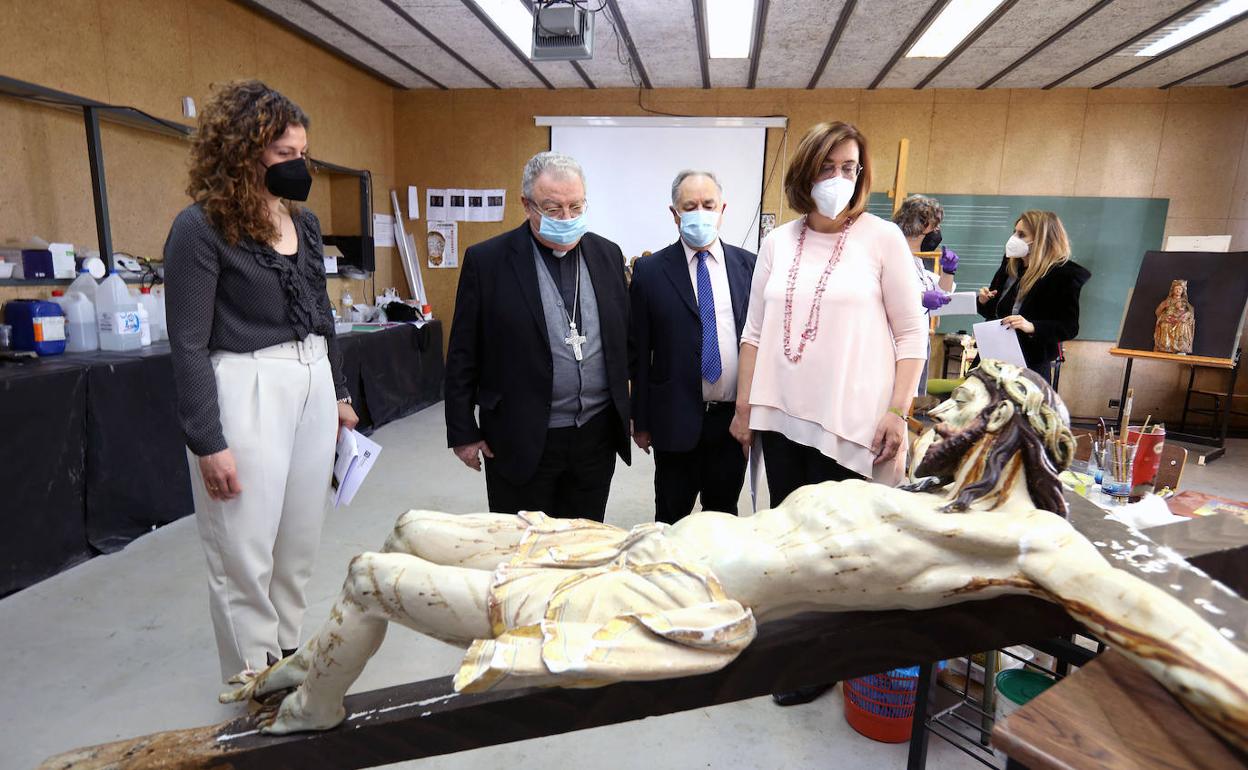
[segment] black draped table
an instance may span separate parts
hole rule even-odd
[[[72,354],[23,363],[0,362],[0,545],[0,597],[25,587],[99,553],[112,553],[145,532],[193,513],[187,456],[177,417],[173,373],[167,342],[136,351]],[[419,328],[405,324],[366,333],[352,333],[340,337],[344,370],[364,433],[440,401],[444,371],[441,322],[433,321]]]

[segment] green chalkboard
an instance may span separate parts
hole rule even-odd
[[[1092,272],[1092,279],[1082,289],[1080,334],[1077,339],[1115,341],[1130,291],[1134,285],[1144,253],[1161,249],[1169,199],[1036,196],[948,195],[925,193],[938,199],[946,211],[942,225],[943,243],[958,253],[961,262],[956,277],[958,291],[972,291],[989,284],[1001,261],[1006,243],[1019,214],[1028,209],[1056,211],[1068,232],[1074,260]],[[947,316],[942,318],[939,331],[970,330],[972,324],[981,320],[978,316]],[[892,202],[884,193],[873,193],[867,210],[881,217],[891,219]]]

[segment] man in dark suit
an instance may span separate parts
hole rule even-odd
[[[635,263],[630,291],[630,351],[634,440],[643,451],[655,450],[656,521],[671,523],[690,513],[700,494],[703,509],[736,513],[747,460],[728,430],[735,409],[738,343],[745,321],[756,254],[723,243],[718,236],[725,208],[720,184],[711,172],[682,171],[673,182],[671,211],[681,236],[677,242]]]
[[[630,462],[627,345],[628,303],[622,252],[616,244],[586,230],[584,177],[580,165],[566,155],[546,151],[533,157],[524,168],[522,189],[527,221],[517,229],[468,248],[462,267],[447,355],[445,405],[449,446],[467,466],[479,471],[484,453],[488,501],[491,511],[541,510],[552,516],[603,520],[616,455]]]

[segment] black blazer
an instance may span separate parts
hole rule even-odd
[[[523,484],[533,476],[543,451],[551,406],[553,363],[539,289],[530,227],[526,221],[520,227],[467,249],[461,270],[448,348],[445,381],[445,406],[448,447],[462,446],[484,439],[495,456],[490,466],[512,484]],[[597,300],[610,395],[619,421],[615,449],[626,463],[630,462],[627,345],[628,304],[622,252],[616,244],[590,232],[579,243]],[[474,410],[480,406],[479,427]]]
[[[688,451],[695,447],[701,434],[704,411],[701,384],[701,323],[685,250],[678,240],[661,251],[635,261],[630,292],[631,315],[630,330],[630,352],[634,430],[650,432],[653,447],[662,451]],[[725,263],[738,341],[745,323],[756,254],[723,243]]]
[[[1080,296],[1082,287],[1091,277],[1091,272],[1072,261],[1068,261],[1049,270],[1031,289],[1021,304],[1019,314],[1036,327],[1032,334],[1019,333],[1018,338],[1028,368],[1041,372],[1058,357],[1059,343],[1076,338],[1079,332]],[[1001,291],[1008,277],[1006,256],[988,287],[999,294],[987,302],[977,302],[979,314],[988,320],[996,320],[1011,315],[1018,287],[1017,282],[1006,292]]]

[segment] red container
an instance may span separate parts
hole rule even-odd
[[[1137,445],[1132,476],[1132,486],[1134,495],[1152,491],[1160,464],[1165,435],[1164,428],[1150,428],[1150,433],[1140,435],[1140,427],[1129,427],[1128,432],[1128,443]]]
[[[901,743],[910,740],[916,701],[918,676],[901,676],[896,671],[843,681],[845,719],[857,732],[876,741],[888,743]]]

